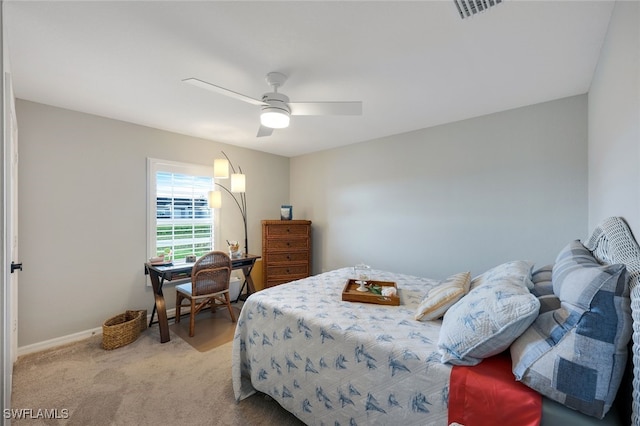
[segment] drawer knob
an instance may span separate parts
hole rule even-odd
[[[290,232],[290,228],[288,228],[285,230],[289,233]]]
[[[286,258],[288,259],[286,260],[291,260],[291,256],[289,255],[288,254]]]

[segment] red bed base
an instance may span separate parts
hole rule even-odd
[[[511,367],[511,360],[508,352],[485,359],[474,367],[454,366],[451,372],[448,414],[449,425],[454,422],[467,426],[488,426],[505,425],[538,426],[541,420],[542,396],[522,383],[516,381],[513,375]]]

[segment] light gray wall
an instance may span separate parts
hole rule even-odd
[[[592,228],[604,218],[614,215],[624,217],[635,232],[636,238],[640,235],[640,24],[640,6],[639,2],[617,1],[613,12],[608,31],[588,96],[589,162],[589,227]]]
[[[505,261],[517,259],[528,259],[540,264],[553,262],[556,254],[570,239],[586,237],[587,221],[587,96],[572,97],[303,156],[291,159],[291,199],[297,218],[313,220],[313,273],[365,262],[376,268],[436,278],[466,270],[476,274]]]
[[[247,193],[250,252],[261,254],[261,220],[279,218],[279,206],[289,200],[289,158],[277,156],[26,101],[18,100],[17,109],[19,132],[19,244],[24,270],[20,275],[19,298],[19,347],[99,327],[107,319],[128,309],[153,309],[153,296],[142,266],[146,259],[146,161],[146,157],[209,165],[225,151],[235,165],[240,165],[247,176]],[[219,210],[222,239],[244,239],[240,213],[230,199],[223,199],[223,208]],[[168,286],[165,291],[168,307],[173,307],[175,299],[174,287]]]

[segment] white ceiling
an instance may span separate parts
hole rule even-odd
[[[5,1],[4,16],[15,97],[286,156],[294,156],[588,92],[613,6],[613,1],[508,1],[469,19],[461,19],[452,0],[444,1],[254,1],[180,1],[73,1]],[[270,90],[263,77],[270,71],[284,72],[290,78],[280,90],[294,101],[363,101],[363,116],[294,116],[289,127],[264,138],[255,138],[259,125],[259,107],[182,83],[186,77],[196,77],[255,98]]]

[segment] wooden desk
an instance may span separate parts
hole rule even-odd
[[[170,341],[169,331],[169,327],[165,301],[162,290],[163,285],[165,280],[170,281],[190,277],[194,263],[179,263],[163,266],[145,263],[145,274],[149,275],[153,289],[154,297],[154,304],[149,325],[151,326],[156,312],[157,311],[160,334],[160,341],[163,343]],[[260,256],[248,254],[238,258],[231,259],[232,267],[233,270],[241,269],[244,275],[245,279],[239,293],[247,286],[247,296],[255,292],[255,287],[250,274],[254,266],[256,261]]]

